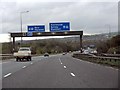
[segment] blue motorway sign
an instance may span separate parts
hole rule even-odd
[[[45,32],[45,25],[34,25],[32,26],[28,26],[28,32]]]
[[[69,31],[70,29],[70,23],[68,22],[62,22],[58,23],[49,23],[49,27],[51,32],[58,32],[61,31],[59,32],[64,31]]]

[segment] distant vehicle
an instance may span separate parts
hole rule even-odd
[[[68,52],[64,52],[63,55],[66,55],[67,53]]]
[[[92,54],[96,54],[97,52],[98,51],[94,50],[90,53]]]
[[[46,53],[44,55],[45,58],[46,56],[49,57],[49,55],[50,54]]]
[[[65,55],[65,53],[62,54]]]
[[[83,53],[85,54],[89,54],[89,51],[88,50],[84,50]]]
[[[70,54],[72,51],[69,51]]]
[[[28,60],[26,61],[31,61],[31,56],[32,58],[31,53],[31,49],[28,47],[20,47],[17,53],[14,53],[14,57],[16,58],[16,61],[20,61],[26,59]]]

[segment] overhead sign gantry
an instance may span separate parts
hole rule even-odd
[[[82,53],[82,39],[83,31],[70,31],[70,23],[68,22],[60,22],[58,23],[49,23],[50,32],[45,32],[45,26],[43,25],[36,25],[28,26],[28,32],[24,32],[20,33],[22,32],[14,33],[10,33],[10,35],[13,39],[13,50],[15,50],[15,37],[34,37],[49,36],[65,36],[76,35],[80,35],[80,49]]]

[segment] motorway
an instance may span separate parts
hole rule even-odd
[[[16,62],[15,59],[12,59],[8,61],[2,63],[2,87],[5,88],[118,88],[118,69],[115,69],[110,67],[104,66],[97,64],[92,63],[78,59],[72,57],[71,54],[64,55],[60,54],[56,55],[50,55],[49,57],[45,57],[41,56],[32,57],[32,61],[20,62]]]

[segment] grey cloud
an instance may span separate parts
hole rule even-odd
[[[26,31],[26,26],[29,24],[45,24],[47,30],[49,29],[48,26],[49,22],[69,21],[70,21],[72,30],[76,30],[85,29],[83,30],[87,33],[95,33],[104,32],[106,28],[105,24],[110,24],[113,31],[117,31],[117,24],[118,16],[117,7],[117,2],[79,2],[46,2],[42,3],[27,3],[15,4],[14,8],[8,9],[6,10],[8,11],[3,17],[3,23],[2,21],[4,31],[2,32],[5,33],[12,31],[20,31],[20,21],[19,12],[28,10],[31,12],[24,14],[23,15],[23,30]]]

